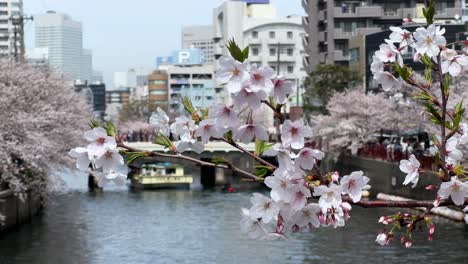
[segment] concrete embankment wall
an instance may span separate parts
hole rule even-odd
[[[384,193],[401,196],[414,199],[434,199],[436,191],[431,191],[425,190],[425,187],[431,184],[440,184],[439,180],[436,176],[427,174],[422,174],[416,187],[411,189],[411,184],[406,186],[402,185],[406,175],[399,170],[399,163],[395,162],[390,162],[346,155],[341,155],[335,160],[332,158],[327,158],[322,165],[322,170],[333,171],[338,171],[342,176],[348,174],[353,171],[357,171],[362,170],[370,179],[369,183],[372,187],[370,191],[372,196],[374,197],[379,193]]]
[[[0,192],[0,214],[5,218],[3,223],[0,227],[0,232],[2,232],[23,223],[30,221],[32,217],[40,211],[41,207],[41,200],[39,194],[32,192],[25,193],[23,201],[10,190],[4,190]]]

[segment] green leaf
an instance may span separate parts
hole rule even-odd
[[[98,121],[94,120],[92,120],[87,124],[89,125],[91,129],[98,127],[102,126],[101,125]]]
[[[201,114],[203,118],[203,119],[207,119],[208,117],[209,112],[208,109],[203,109],[201,110]]]
[[[421,91],[421,92],[414,96],[413,95],[413,99],[417,99],[427,101],[431,101],[432,99],[431,95],[430,95],[426,92],[425,91]]]
[[[194,108],[192,103],[190,99],[188,98],[190,97],[184,96],[182,99],[182,104],[183,104],[186,111],[192,115],[193,115],[194,111],[195,113],[195,108]]]
[[[255,167],[255,175],[259,177],[264,177],[268,175],[270,171],[270,168],[266,166],[262,166],[260,165]]]
[[[428,25],[433,24],[434,20],[435,7],[434,0],[431,0],[427,9],[425,8],[423,8],[423,14],[426,19],[426,21]]]
[[[107,122],[103,125],[103,127],[106,131],[108,135],[114,137],[116,134],[117,136],[117,130],[115,126],[112,122],[109,121]]]
[[[230,131],[228,131],[225,135],[225,136],[229,143],[234,143],[233,137],[233,133],[231,129]]]
[[[394,66],[396,71],[401,78],[406,81],[409,81],[410,78],[413,74],[412,69],[406,65],[400,66],[398,62],[396,61],[395,60]]]
[[[428,102],[425,106],[426,108],[426,112],[429,114],[430,118],[435,125],[440,124],[442,119],[440,114],[438,110],[434,107],[432,103]]]
[[[213,161],[211,162],[217,165],[228,164],[230,163],[223,158],[221,157],[213,157],[211,161]]]
[[[172,148],[173,144],[171,140],[163,134],[159,133],[156,138],[154,142],[155,144],[163,146],[167,148]]]
[[[130,164],[134,162],[138,159],[144,157],[145,157],[148,155],[144,152],[125,152],[124,155],[125,159],[127,164]]]
[[[250,49],[246,48],[243,50],[238,46],[234,39],[230,39],[228,42],[228,44],[226,46],[230,53],[232,57],[236,60],[240,62],[244,62],[248,57],[249,50]]]
[[[255,155],[259,156],[263,154],[263,153],[269,149],[274,146],[274,143],[268,143],[264,141],[257,139],[256,138],[255,147]]]
[[[425,73],[425,77],[426,83],[432,83],[432,69],[433,68],[429,67],[426,66],[424,73]]]
[[[249,47],[245,47],[247,48],[244,48],[243,52],[242,50],[243,56],[246,60],[247,59],[249,55]]]
[[[449,92],[451,80],[451,78],[450,74],[445,74],[445,77],[443,86],[445,95],[447,96]]]

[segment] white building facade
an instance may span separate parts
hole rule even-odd
[[[83,41],[82,26],[81,22],[72,20],[70,16],[52,11],[50,11],[45,14],[34,16],[35,28],[35,42],[37,48],[48,48],[49,52],[49,62],[51,67],[64,74],[65,77],[74,80],[78,80],[92,82],[92,54],[90,50],[83,50]]]
[[[9,56],[14,54],[15,46],[15,40],[14,36],[15,28],[12,22],[11,17],[18,17],[23,15],[22,6],[22,0],[0,0],[0,56]],[[19,38],[21,36],[17,35],[17,40],[16,44],[17,52],[19,52],[21,41]],[[19,28],[16,29],[19,30]]]
[[[214,34],[213,26],[189,26],[182,28],[182,49],[186,49],[195,48],[199,49],[203,51],[204,61],[206,63],[213,63],[215,59],[214,56],[214,47],[213,32]]]

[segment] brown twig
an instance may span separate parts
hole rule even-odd
[[[348,197],[343,197],[343,201],[355,205],[365,208],[410,208],[423,207],[430,211],[434,206],[434,201],[412,201],[414,200],[406,201],[360,201],[355,203]],[[441,200],[439,206],[445,206],[454,205],[453,200]],[[464,205],[468,204],[468,199],[466,199]]]
[[[260,163],[273,169],[274,170],[278,169],[277,168],[276,166],[270,163],[254,154],[249,151],[238,144],[227,139],[223,138],[220,139],[238,149],[244,153],[248,155]]]

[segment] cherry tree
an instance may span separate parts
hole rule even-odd
[[[31,190],[36,190],[45,195],[47,188],[52,188],[60,183],[54,173],[59,165],[72,164],[72,159],[62,154],[73,146],[81,143],[82,136],[80,131],[86,128],[90,117],[90,109],[83,98],[74,91],[73,86],[68,84],[64,79],[47,69],[34,67],[25,63],[18,63],[4,60],[0,62],[0,118],[1,122],[0,137],[0,184],[7,185],[18,194]]]
[[[424,102],[428,119],[440,128],[434,138],[435,146],[433,152],[438,170],[430,173],[440,180],[440,186],[427,188],[427,192],[434,192],[434,199],[427,201],[374,201],[362,200],[362,191],[370,188],[372,183],[362,170],[345,175],[340,175],[334,171],[324,174],[319,173],[317,162],[325,156],[321,151],[306,147],[305,142],[313,136],[312,129],[301,120],[290,121],[284,113],[284,105],[274,98],[276,78],[270,68],[251,64],[248,59],[249,50],[239,48],[233,40],[227,44],[231,56],[222,57],[217,74],[218,80],[225,84],[234,101],[234,105],[214,106],[206,111],[196,110],[187,98],[182,101],[188,116],[171,121],[163,110],[157,110],[150,119],[158,134],[154,143],[165,147],[168,151],[164,153],[137,149],[127,145],[116,134],[116,129],[113,124],[92,122],[91,129],[85,133],[89,146],[75,148],[71,154],[80,153],[77,163],[78,168],[91,168],[101,186],[110,182],[122,183],[126,176],[125,161],[129,163],[141,157],[157,160],[179,159],[202,165],[232,170],[247,181],[263,183],[271,189],[269,196],[254,194],[249,208],[241,208],[240,230],[250,238],[271,240],[284,238],[292,233],[321,228],[337,228],[345,226],[349,220],[353,205],[368,208],[386,207],[397,208],[426,208],[422,213],[411,212],[382,216],[378,221],[384,225],[384,230],[376,238],[376,244],[389,245],[399,234],[402,245],[409,247],[415,242],[414,231],[418,229],[426,229],[430,241],[435,231],[430,212],[434,207],[452,205],[462,209],[467,203],[468,192],[467,177],[460,161],[460,146],[468,143],[468,124],[461,124],[465,108],[458,102],[452,110],[448,108],[451,79],[461,73],[457,67],[464,67],[465,51],[457,51],[457,55],[447,51],[443,28],[433,24],[434,1],[424,11],[429,26],[419,28],[413,33],[397,28],[392,28],[393,33],[376,54],[372,68],[376,80],[382,84],[385,90],[400,89],[405,82],[418,91],[415,98]],[[248,171],[235,166],[230,160],[217,159],[212,162],[203,161],[186,155],[186,151],[202,151],[205,144],[211,140],[222,141],[238,149],[257,163],[255,171]],[[269,107],[280,124],[281,142],[272,145],[266,141],[265,130],[254,117],[253,113],[262,105]],[[418,82],[411,68],[403,64],[402,55],[409,46],[415,48],[418,54],[415,58],[425,65],[426,71],[423,82]],[[418,185],[418,178],[422,171],[416,158],[411,157],[408,161],[403,160],[400,165],[402,171],[408,174],[403,184]],[[372,95],[360,103],[367,104],[369,109],[387,107],[379,95]],[[387,120],[386,116],[377,113],[383,120],[373,120],[370,115],[361,119],[356,136],[367,131],[364,126]],[[239,142],[255,141],[257,151],[250,153]],[[276,156],[278,165],[266,161],[262,156]],[[344,115],[347,107],[337,107],[336,112]],[[168,134],[172,130],[176,140],[169,139]],[[439,90],[434,90],[434,83],[439,83]],[[291,85],[280,85],[286,90]],[[341,104],[351,101],[335,102]]]

